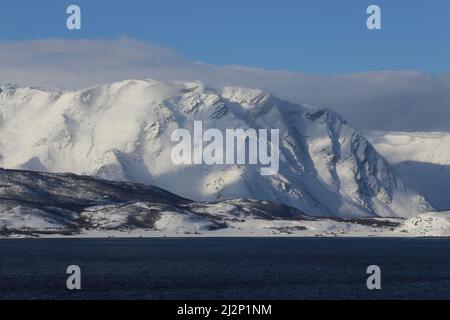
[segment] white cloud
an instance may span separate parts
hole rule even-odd
[[[295,102],[324,106],[338,111],[356,127],[361,129],[402,130],[450,130],[450,74],[434,76],[419,72],[397,71],[370,72],[342,75],[308,75],[294,72],[280,71],[272,71],[241,66],[226,66],[222,67],[189,61],[174,50],[126,38],[115,40],[66,40],[60,39],[14,42],[0,42],[0,82],[28,85],[50,86],[80,88],[108,82],[130,78],[142,79],[151,78],[163,80],[200,80],[213,85],[236,85],[263,89],[269,91],[282,98]]]

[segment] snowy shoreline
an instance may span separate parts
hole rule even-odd
[[[289,238],[294,237],[315,238],[347,238],[351,237],[372,238],[450,238],[448,219],[450,215],[447,211],[446,213],[429,213],[405,220],[400,223],[399,219],[390,219],[376,218],[372,221],[383,223],[398,223],[398,227],[390,227],[386,226],[378,227],[367,225],[367,220],[340,221],[329,219],[321,219],[306,221],[274,220],[270,221],[259,219],[250,219],[244,222],[230,223],[227,228],[215,230],[189,229],[182,225],[176,226],[172,225],[164,230],[135,229],[131,230],[108,230],[104,229],[94,230],[80,230],[75,234],[61,234],[55,229],[52,234],[43,234],[42,230],[30,230],[28,234],[16,234],[0,237],[2,239],[38,238],[45,239],[78,239],[93,238],[97,239],[118,238],[238,238]]]

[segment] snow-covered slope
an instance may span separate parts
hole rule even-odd
[[[296,209],[275,203],[245,199],[238,199],[207,203],[194,202],[177,196],[159,188],[140,184],[108,181],[86,176],[79,176],[72,174],[54,174],[29,171],[0,169],[0,236],[51,234],[78,234],[86,230],[122,231],[149,230],[161,233],[186,234],[204,232],[228,228],[231,222],[286,220],[294,221],[313,220]]]
[[[237,199],[212,202],[193,202],[155,187],[132,183],[107,181],[90,177],[71,174],[55,174],[16,170],[0,170],[0,237],[49,237],[72,236],[76,237],[143,236],[149,237],[198,235],[203,236],[324,236],[403,236],[407,233],[395,233],[393,229],[401,223],[400,219],[388,218],[361,218],[357,219],[329,218],[316,218],[305,215],[297,209],[270,202],[247,199]]]
[[[399,226],[397,227],[396,231],[400,232],[407,233],[413,236],[444,236],[448,237],[450,234],[450,212],[434,212],[421,214],[415,217],[410,218],[405,221]]]
[[[375,147],[396,169],[407,187],[418,192],[426,197],[426,198],[433,206],[442,210],[450,210],[450,132],[387,132],[373,131],[364,133],[368,139]]]
[[[407,160],[411,160],[426,163],[430,163],[446,165],[450,164],[450,132],[406,132],[384,131],[369,131],[364,133],[368,140],[384,155],[386,159],[392,163],[398,163]]]
[[[163,83],[152,80],[144,81],[129,80],[72,92],[67,92],[9,86],[0,87],[0,167],[53,172],[69,172],[97,176],[108,179],[146,183],[160,187],[184,197],[200,201],[240,198],[250,198],[273,201],[294,207],[310,215],[323,216],[397,216],[408,217],[430,210],[429,205],[417,194],[406,189],[393,169],[362,135],[354,130],[337,114],[328,110],[290,104],[258,90],[238,88],[209,88],[200,83]],[[170,155],[173,144],[169,139],[175,128],[192,128],[194,120],[202,120],[204,128],[216,128],[223,130],[229,128],[280,129],[280,171],[274,176],[261,176],[259,166],[217,165],[173,165]]]

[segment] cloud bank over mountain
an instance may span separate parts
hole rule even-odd
[[[79,89],[97,84],[132,78],[187,81],[198,80],[217,86],[242,86],[263,89],[291,102],[323,106],[336,110],[349,120],[354,127],[361,129],[417,131],[450,130],[450,73],[438,75],[431,75],[415,71],[382,71],[340,75],[309,75],[295,72],[267,70],[237,66],[216,66],[188,60],[174,50],[124,37],[116,40],[68,40],[58,39],[12,42],[0,42],[0,83],[15,83],[23,85],[48,86]]]

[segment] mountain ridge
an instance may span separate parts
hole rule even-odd
[[[168,232],[194,233],[210,231],[229,227],[227,222],[239,221],[244,219],[275,220],[308,220],[312,219],[296,209],[280,204],[249,199],[236,199],[217,202],[194,202],[153,186],[134,183],[110,181],[87,176],[82,176],[70,173],[61,174],[43,173],[32,171],[0,169],[0,235],[43,235],[48,234],[75,235],[93,229],[110,231],[147,230],[159,232]]]

